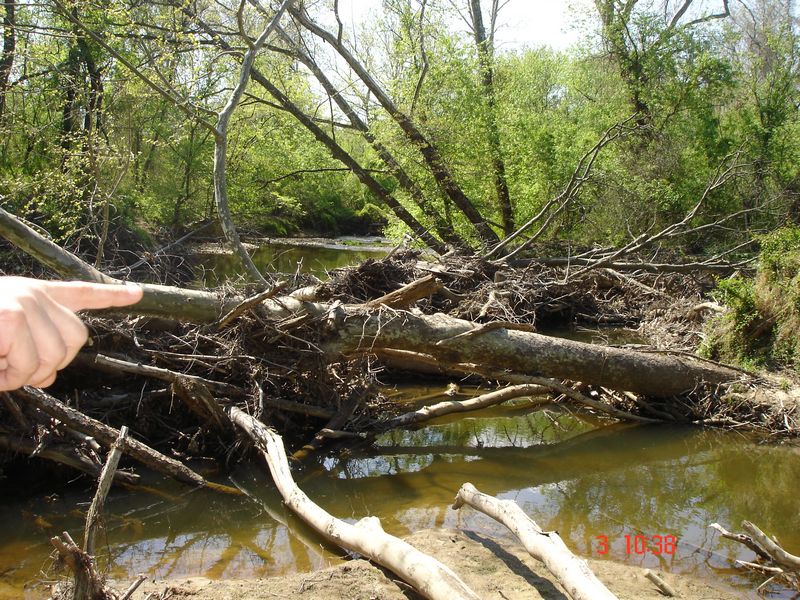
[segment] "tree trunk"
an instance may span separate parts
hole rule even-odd
[[[0,57],[0,123],[6,114],[8,84],[12,67],[14,62],[16,49],[16,5],[15,0],[6,0],[3,4],[5,10],[3,20],[3,43],[2,54]]]
[[[403,223],[431,248],[439,252],[447,251],[445,246],[426,229],[406,208],[345,150],[341,146],[273,84],[258,69],[254,68],[250,71],[252,80],[259,84],[305,127],[312,133],[317,140],[326,146],[333,157],[352,170],[353,174],[374,194],[386,204]],[[188,16],[211,38],[218,47],[228,52],[234,51],[233,47],[224,40],[189,7],[185,6],[182,10]]]
[[[478,600],[478,596],[450,569],[435,559],[421,552],[406,542],[384,532],[378,519],[374,517],[365,517],[353,525],[335,518],[313,502],[297,485],[293,480],[281,438],[261,423],[238,408],[232,407],[229,414],[232,421],[249,435],[264,455],[275,483],[286,505],[319,534],[332,543],[347,550],[355,551],[382,565],[398,575],[424,597],[433,600]]]
[[[370,144],[398,182],[409,194],[415,203],[431,221],[437,233],[444,241],[460,248],[470,247],[453,229],[428,199],[423,191],[391,153],[374,135],[367,124],[358,114],[328,78],[312,57],[299,46],[293,46],[293,50],[289,54],[299,60],[308,67],[326,91],[348,118],[350,122]],[[288,43],[292,42],[290,37],[284,33],[284,38]]]
[[[374,78],[344,45],[341,40],[309,19],[302,9],[293,8],[290,12],[302,26],[331,45],[348,64],[369,89],[381,105],[402,130],[409,142],[418,149],[430,171],[443,193],[457,206],[472,224],[483,242],[489,245],[499,243],[499,238],[458,184],[436,145],[424,135],[411,118],[393,102]]]
[[[494,58],[493,37],[494,31],[488,38],[484,25],[480,0],[470,0],[470,12],[472,19],[472,25],[478,56],[482,89],[486,106],[486,121],[491,158],[493,175],[498,207],[500,211],[504,234],[511,235],[515,229],[514,217],[506,175],[497,118],[493,63]],[[495,22],[496,13],[490,21]],[[494,10],[499,10],[495,5]]]

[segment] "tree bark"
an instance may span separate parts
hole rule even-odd
[[[16,4],[15,0],[6,0],[3,4],[5,10],[3,20],[3,42],[2,55],[0,55],[0,123],[4,118],[6,113],[8,84],[12,67],[16,56]]]

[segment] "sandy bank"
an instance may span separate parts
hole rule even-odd
[[[363,560],[355,560],[346,564],[311,573],[303,573],[265,579],[214,581],[203,578],[180,579],[167,582],[159,581],[146,583],[134,596],[134,600],[143,600],[149,592],[163,593],[168,587],[173,593],[169,598],[190,598],[194,600],[269,600],[277,598],[311,600],[415,600],[419,598],[404,585],[394,582],[391,575]],[[489,600],[567,600],[562,591],[550,581],[544,568],[527,554],[520,545],[500,546],[493,540],[469,531],[445,530],[424,530],[405,538],[421,550],[435,556],[454,570],[482,598]],[[622,600],[655,600],[665,598],[644,576],[644,570],[608,561],[590,560],[589,564],[600,579]],[[675,588],[684,600],[727,600],[746,598],[749,594],[734,591],[689,578],[662,574],[667,582]]]

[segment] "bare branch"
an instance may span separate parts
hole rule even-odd
[[[559,206],[554,213],[550,215],[536,233],[523,244],[513,251],[505,255],[502,260],[509,260],[527,248],[544,233],[556,215],[563,211],[574,198],[584,182],[587,180],[593,166],[601,150],[611,142],[627,133],[627,125],[636,117],[635,113],[623,121],[615,124],[604,132],[599,141],[581,157],[566,186],[560,194],[546,203],[539,212],[514,232],[484,255],[484,258],[488,258],[496,254],[507,245],[545,217],[552,208],[558,204]]]
[[[234,111],[242,97],[247,86],[256,56],[293,0],[285,0],[256,40],[252,44],[243,29],[242,11],[246,0],[241,0],[237,17],[241,34],[250,46],[242,60],[239,79],[226,104],[218,116],[215,131],[214,173],[213,175],[216,205],[223,230],[228,241],[240,258],[250,274],[263,285],[269,285],[267,280],[253,262],[249,254],[242,244],[230,213],[227,189],[226,173],[227,161],[227,128]]]
[[[425,38],[424,19],[427,0],[422,0],[419,19],[419,37],[420,51],[422,64],[421,69],[417,83],[415,87],[410,109],[410,113],[413,115],[421,90],[425,78],[429,69],[429,65],[427,53],[425,46]]]

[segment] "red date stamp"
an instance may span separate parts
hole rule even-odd
[[[625,553],[629,555],[633,554],[642,555],[646,554],[663,555],[672,555],[675,553],[678,541],[676,537],[672,535],[624,535]],[[610,547],[608,535],[599,535],[595,537],[597,544],[595,550],[600,555],[608,554]]]

